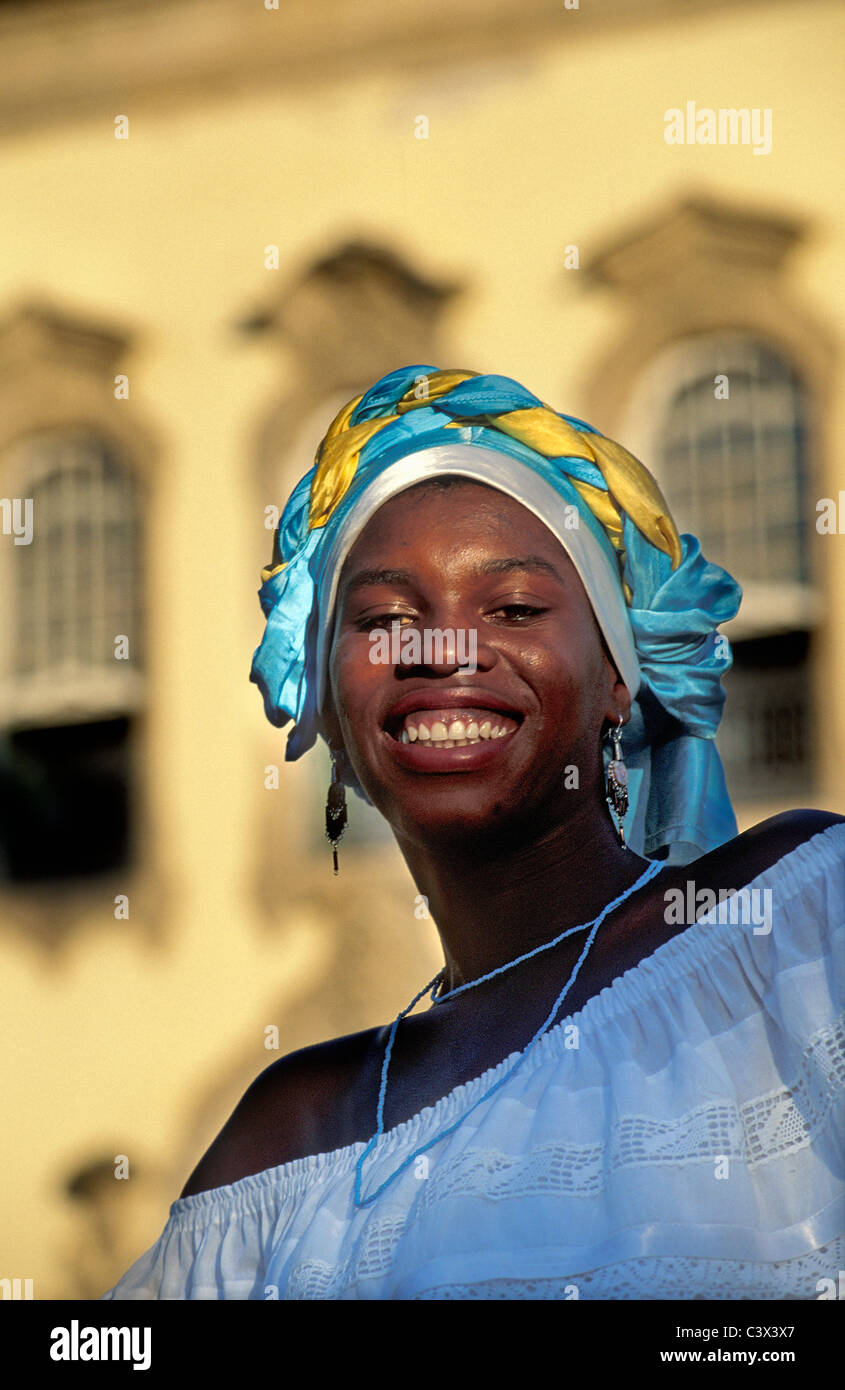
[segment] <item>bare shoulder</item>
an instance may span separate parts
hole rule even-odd
[[[241,1178],[325,1149],[325,1135],[337,1135],[340,1141],[331,1147],[342,1147],[354,1090],[380,1029],[373,1028],[307,1047],[278,1059],[257,1076],[243,1096],[227,1122],[188,1179],[179,1197],[230,1184]]]
[[[750,828],[704,858],[736,880],[736,887],[749,882],[795,849],[834,825],[845,824],[845,816],[836,813],[812,809],[795,809],[773,816]],[[704,861],[699,859],[695,864],[700,867]]]
[[[673,937],[687,930],[693,923],[684,913],[666,915],[667,893],[680,890],[685,896],[692,880],[696,894],[700,890],[731,893],[740,890],[797,848],[833,826],[845,824],[845,816],[820,810],[800,809],[781,813],[751,827],[731,840],[687,864],[667,866],[661,875],[652,881],[629,910],[621,912],[604,938],[605,961],[601,964],[601,949],[595,954],[592,988],[583,986],[584,972],[570,995],[569,1007],[580,1008],[589,996],[627,970],[635,967]],[[845,839],[843,835],[843,860],[845,856]]]

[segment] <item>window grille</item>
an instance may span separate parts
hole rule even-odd
[[[3,814],[0,818],[0,878],[19,883],[82,878],[124,867],[128,858],[132,784],[130,752],[133,716],[141,706],[143,691],[141,520],[137,487],[113,446],[88,430],[36,434],[18,442],[2,461],[3,491],[32,501],[33,534],[29,544],[14,545],[7,536],[0,557],[3,590],[11,599],[0,616],[0,780],[3,786]],[[127,657],[117,657],[115,638],[127,638]]]

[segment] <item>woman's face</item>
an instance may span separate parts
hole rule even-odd
[[[591,797],[602,810],[600,738],[605,722],[629,714],[629,695],[607,655],[592,609],[575,567],[557,540],[533,514],[513,499],[479,483],[462,483],[443,490],[417,486],[393,497],[372,517],[347,558],[340,579],[324,718],[334,747],[341,741],[363,788],[399,836],[416,843],[499,834],[534,839],[572,815],[573,798]],[[404,647],[409,627],[424,635],[463,629],[464,646],[422,647],[413,664],[371,659],[373,629],[389,631],[398,622]],[[472,652],[477,669],[471,674],[457,663],[459,653]]]

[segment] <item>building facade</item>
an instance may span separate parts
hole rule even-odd
[[[7,1043],[5,1165],[0,1278],[33,1280],[34,1298],[97,1297],[157,1235],[186,1177],[256,1073],[285,1052],[391,1019],[439,965],[436,933],[385,825],[353,797],[336,880],[323,832],[326,750],[291,765],[247,675],[263,626],[256,594],[277,514],[340,405],[394,367],[417,362],[513,375],[557,408],[585,419],[632,450],[657,475],[679,523],[743,584],[743,608],[726,630],[734,655],[720,745],[741,829],[794,805],[843,811],[845,594],[845,285],[836,272],[845,240],[840,72],[845,20],[835,3],[501,0],[419,7],[364,1],[161,0],[51,2],[0,6],[0,161],[6,197],[0,260],[0,925]]]

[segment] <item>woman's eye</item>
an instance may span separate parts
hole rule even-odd
[[[518,603],[503,605],[492,611],[492,616],[503,614],[517,621],[523,620],[544,613],[546,609],[526,604]]]
[[[383,628],[389,631],[394,622],[402,625],[406,622],[416,621],[412,615],[401,613],[389,612],[376,615],[369,615],[358,620],[356,625],[360,631],[368,631],[377,628]]]

